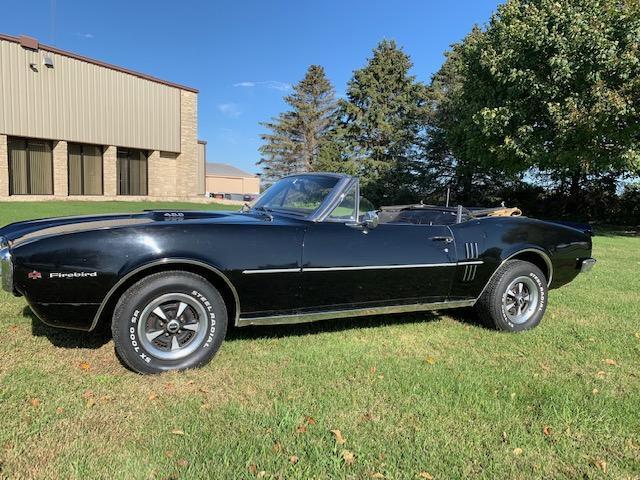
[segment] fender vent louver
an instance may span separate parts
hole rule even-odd
[[[478,259],[479,255],[478,244],[477,242],[465,242],[465,252],[467,260],[473,260]],[[466,265],[464,270],[463,281],[466,282],[470,282],[474,280],[476,276],[477,270],[477,265]]]

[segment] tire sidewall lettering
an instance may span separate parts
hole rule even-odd
[[[546,297],[546,293],[542,279],[534,272],[528,272],[528,276],[536,283],[538,291],[539,297],[536,313],[529,318],[529,320],[523,324],[517,325],[510,321],[503,307],[507,293],[505,289],[501,297],[502,305],[501,303],[500,313],[503,320],[511,329],[520,329],[524,326],[536,321],[536,317],[545,310],[547,298]]]
[[[132,349],[147,364],[153,360],[160,362],[163,360],[150,356],[142,347],[138,337],[138,325],[140,321],[140,316],[146,305],[138,305],[130,317],[129,322],[128,335],[128,339]],[[190,296],[204,306],[209,315],[208,319],[208,334],[203,342],[194,353],[209,348],[215,340],[216,326],[216,318],[213,304],[207,298],[207,297],[196,290],[184,293]]]

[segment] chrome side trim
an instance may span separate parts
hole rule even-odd
[[[243,269],[242,274],[258,274],[281,273],[299,273],[303,270],[298,267],[296,268],[291,268],[269,269],[244,270]]]
[[[410,264],[388,265],[343,266],[337,267],[313,267],[293,268],[271,269],[242,270],[242,274],[259,274],[282,273],[318,272],[333,271],[377,270],[392,269],[426,268],[435,267],[448,267],[470,265],[476,265],[483,264],[483,261],[464,261],[459,263],[454,262],[423,264]]]
[[[360,308],[354,309],[319,312],[261,317],[243,318],[238,319],[237,326],[261,325],[273,325],[305,323],[329,319],[357,317],[396,313],[403,313],[447,309],[473,306],[476,302],[475,298],[470,300],[465,300],[445,302],[427,303],[378,307]]]
[[[367,270],[372,270],[379,269],[377,270],[398,269],[419,268],[442,267],[447,267],[456,266],[456,263],[433,263],[431,264],[411,264],[389,265],[378,265],[356,266],[328,267],[306,267],[301,270],[304,272],[313,272],[336,271]]]
[[[547,286],[550,286],[553,278],[553,266],[550,258],[547,253],[539,249],[531,248],[520,250],[512,254],[503,260],[489,278],[482,290],[476,299],[476,301],[481,297],[491,281],[496,274],[504,264],[506,262],[516,256],[522,253],[528,252],[532,252],[537,254],[541,256],[544,260],[547,266],[549,274],[548,277]]]
[[[92,331],[96,327],[100,317],[104,309],[114,293],[121,286],[130,278],[134,275],[148,269],[159,265],[182,264],[187,264],[199,266],[207,269],[219,277],[225,282],[232,292],[234,298],[236,315],[233,323],[237,325],[240,314],[240,304],[238,294],[235,288],[228,278],[219,270],[206,263],[194,260],[174,258],[164,258],[159,260],[148,263],[137,268],[128,273],[119,280],[109,291],[104,298],[98,310],[88,331]]]

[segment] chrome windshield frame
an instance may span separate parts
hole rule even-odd
[[[324,221],[342,201],[347,192],[355,185],[356,187],[356,222],[359,217],[359,203],[360,197],[358,177],[346,176],[341,178],[331,192],[317,210],[313,214],[309,215],[308,220],[318,223]]]
[[[295,212],[289,212],[285,209],[270,209],[269,213],[288,216],[316,223],[321,222],[334,210],[341,201],[344,193],[355,184],[357,185],[358,205],[359,207],[359,183],[358,178],[344,174],[314,172],[310,173],[303,173],[291,175],[282,178],[281,180],[297,177],[316,176],[331,176],[339,178],[331,191],[316,210],[305,215]],[[253,209],[263,195],[255,199],[249,208]]]

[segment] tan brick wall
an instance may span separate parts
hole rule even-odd
[[[9,195],[9,178],[8,161],[8,157],[7,136],[0,134],[0,197],[7,196]]]
[[[114,146],[109,146],[105,148],[103,156],[103,172],[104,196],[115,196],[117,193],[117,148]]]
[[[177,159],[175,176],[176,180],[176,195],[186,197],[196,195],[199,189],[197,176],[198,170],[197,112],[197,94],[186,91],[181,91],[181,152]]]
[[[176,181],[176,167],[178,154],[171,154],[163,153],[162,155],[157,151],[152,151],[148,159],[148,174],[149,196],[157,197],[166,196],[176,196]]]
[[[63,141],[54,142],[53,155],[54,183],[54,195],[57,197],[64,197],[68,196],[68,153],[67,142]]]

